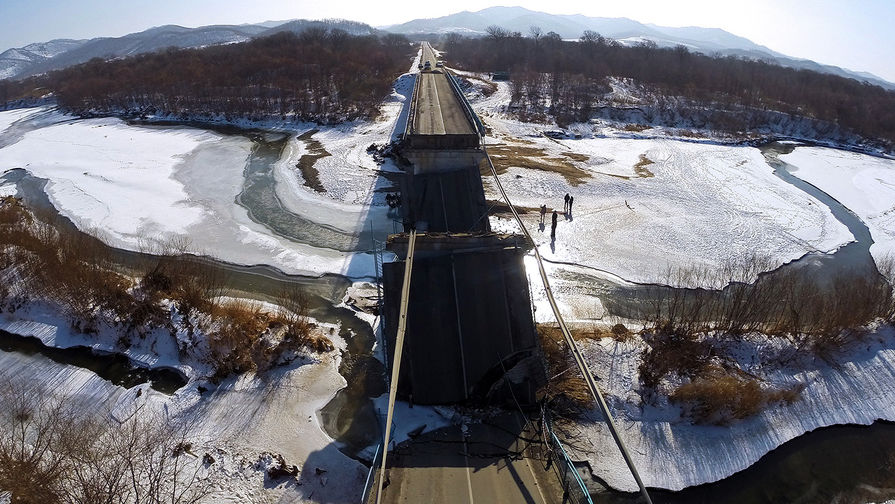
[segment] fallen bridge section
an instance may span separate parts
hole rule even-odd
[[[487,203],[485,199],[482,180],[477,166],[468,164],[461,168],[420,173],[408,172],[402,182],[402,192],[405,196],[407,221],[415,223],[416,229],[427,232],[452,232],[457,233],[486,232],[490,231]]]
[[[537,354],[537,341],[531,315],[529,290],[522,259],[527,249],[519,246],[516,237],[499,235],[458,237],[454,235],[421,235],[414,263],[414,284],[420,286],[410,298],[398,393],[400,397],[422,404],[443,404],[470,400],[492,403],[513,403],[513,395],[520,403],[533,404],[538,386],[543,382],[543,367]],[[394,344],[400,299],[388,293],[397,292],[403,281],[404,261],[384,264],[386,338],[390,349]],[[391,239],[389,248],[399,255],[406,249],[406,240],[396,235]],[[389,366],[395,366],[390,354]]]

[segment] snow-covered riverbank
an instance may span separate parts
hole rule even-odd
[[[827,148],[813,147],[796,147],[792,153],[780,156],[781,160],[795,167],[793,174],[820,189],[841,203],[861,219],[869,229],[874,242],[870,249],[871,254],[878,264],[886,259],[895,258],[895,160]]]
[[[214,502],[256,502],[270,498],[286,498],[291,502],[320,502],[311,495],[339,500],[354,499],[360,492],[367,472],[363,465],[340,452],[332,439],[323,429],[318,412],[347,383],[337,370],[347,343],[339,337],[339,325],[316,323],[317,329],[335,343],[335,349],[329,352],[304,356],[262,374],[249,373],[227,378],[219,383],[209,381],[212,370],[207,359],[197,348],[185,353],[178,350],[177,339],[165,331],[153,331],[143,338],[132,338],[132,344],[125,348],[119,346],[117,330],[104,326],[96,335],[84,335],[71,330],[67,320],[55,314],[54,308],[36,301],[0,316],[0,328],[13,333],[37,337],[46,345],[59,348],[86,346],[101,352],[122,352],[134,361],[148,367],[175,367],[189,378],[188,384],[171,395],[165,395],[144,384],[127,389],[104,380],[92,372],[75,366],[58,364],[43,357],[0,351],[0,375],[9,385],[25,384],[49,390],[55,394],[86,405],[101,421],[106,414],[123,422],[139,409],[143,416],[159,415],[189,425],[188,437],[196,453],[210,453],[215,462],[204,469],[206,476],[219,477],[212,495]],[[272,482],[266,472],[270,462],[267,454],[282,455],[286,461],[299,467],[297,479]],[[329,484],[326,473],[337,476],[339,485]]]
[[[246,168],[256,147],[247,136],[219,133],[194,127],[137,125],[114,118],[80,119],[46,108],[24,109],[0,112],[0,138],[9,142],[0,142],[0,173],[20,167],[37,177],[49,180],[45,189],[53,205],[81,229],[96,233],[110,245],[131,250],[153,250],[168,241],[187,242],[189,250],[235,264],[269,264],[289,274],[318,275],[333,273],[355,278],[369,277],[373,271],[372,241],[359,239],[364,232],[382,240],[394,227],[385,205],[384,192],[393,188],[382,172],[397,171],[390,159],[380,166],[366,150],[372,143],[385,144],[402,131],[406,113],[404,103],[412,90],[414,63],[409,73],[397,78],[392,95],[382,104],[378,119],[331,126],[290,123],[263,125],[275,135],[287,135],[282,159],[271,159],[276,194],[285,208],[317,225],[358,237],[350,250],[307,243],[285,237],[253,217],[250,211],[235,202],[245,184]],[[306,186],[297,165],[306,151],[299,135],[312,129],[319,130],[313,137],[330,155],[314,163],[326,192],[321,194]],[[15,188],[10,185],[0,187],[2,194],[14,194]],[[38,116],[39,122],[27,123]]]
[[[600,282],[624,286],[628,282],[669,283],[669,269],[697,267],[713,271],[755,255],[769,259],[765,267],[773,269],[810,253],[831,253],[855,238],[824,204],[776,176],[757,148],[735,145],[728,139],[675,137],[675,132],[654,129],[647,135],[615,129],[602,123],[572,125],[559,135],[557,125],[520,122],[508,114],[509,85],[500,81],[494,94],[473,92],[472,103],[490,129],[489,144],[499,153],[504,146],[536,154],[544,161],[571,164],[585,175],[575,181],[559,170],[532,169],[526,159],[517,159],[500,178],[514,205],[560,211],[555,245],[549,242],[550,214],[544,227],[539,227],[537,211],[522,215],[547,263],[548,274],[566,320],[585,327],[608,322],[602,300],[609,292]],[[788,441],[820,427],[841,424],[870,424],[877,420],[895,420],[892,398],[895,386],[895,329],[885,325],[837,356],[832,364],[806,355],[786,365],[760,364],[769,353],[786,351],[792,344],[759,335],[748,336],[735,350],[743,371],[769,387],[801,389],[797,402],[773,404],[759,414],[728,426],[693,425],[665,396],[656,404],[643,403],[638,368],[646,345],[637,335],[624,342],[609,339],[581,341],[586,357],[604,392],[646,486],[675,490],[727,478]],[[800,148],[782,159],[800,168],[794,174],[824,190],[854,211],[872,230],[877,261],[888,249],[893,229],[890,188],[895,182],[891,161],[829,149]],[[562,424],[574,459],[588,461],[594,475],[614,488],[633,492],[637,488],[597,410],[587,420]],[[553,321],[542,290],[535,281],[531,289],[540,323]],[[576,198],[570,220],[562,214],[563,196],[568,193]],[[512,221],[491,217],[494,228],[513,230]],[[488,199],[499,199],[496,189],[488,187]],[[527,260],[531,279],[537,278],[532,261]]]
[[[583,343],[583,350],[608,399],[628,448],[647,486],[677,490],[690,486],[720,480],[748,467],[764,455],[787,441],[818,428],[838,424],[870,424],[879,419],[895,421],[895,404],[891,399],[895,393],[895,329],[885,325],[845,350],[832,364],[807,355],[784,367],[749,365],[762,359],[752,357],[764,352],[785,350],[786,343],[754,335],[741,345],[740,357],[745,371],[759,377],[763,383],[781,387],[796,385],[804,386],[798,400],[790,404],[773,405],[755,416],[726,426],[699,426],[681,418],[681,409],[664,399],[656,405],[645,404],[641,399],[638,367],[644,344],[638,339],[622,342],[606,339]],[[598,412],[589,415],[596,420],[563,425],[569,437],[573,459],[589,461],[593,473],[614,488],[633,492],[637,488]]]

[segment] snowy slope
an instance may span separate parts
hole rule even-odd
[[[19,75],[28,69],[58,55],[83,45],[87,41],[79,40],[58,39],[47,42],[30,44],[21,48],[13,48],[0,53],[0,79],[10,78]]]
[[[268,28],[262,26],[248,25],[233,26],[225,25],[188,28],[172,25],[167,25],[119,37],[107,37],[84,40],[57,40],[41,43],[36,43],[20,48],[12,48],[0,54],[0,79],[23,77],[42,73],[85,62],[97,57],[104,58],[122,57],[160,50],[169,47],[190,48],[246,41]]]
[[[638,393],[639,385],[638,365],[643,343],[638,340],[622,343],[607,339],[596,342],[587,339],[583,351],[592,371],[597,375],[635,464],[647,486],[674,490],[722,479],[748,467],[774,448],[800,435],[821,427],[840,424],[869,424],[879,419],[895,421],[895,404],[891,399],[895,391],[895,330],[888,326],[879,330],[841,356],[834,365],[818,360],[784,369],[766,370],[754,366],[745,370],[776,386],[805,385],[799,400],[791,404],[771,407],[756,416],[728,426],[695,426],[679,418],[679,410],[674,407],[657,408],[643,403]],[[636,491],[637,487],[598,413],[594,411],[590,415],[593,420],[564,425],[573,459],[589,461],[594,474],[616,489]],[[776,343],[771,339],[765,348],[772,348]],[[753,342],[757,349],[763,343]]]
[[[0,79],[29,76],[63,68],[88,61],[93,58],[116,58],[163,50],[170,47],[183,48],[194,48],[244,42],[256,37],[266,36],[285,31],[297,33],[309,28],[320,27],[331,29],[342,29],[354,35],[372,34],[376,31],[367,24],[341,20],[312,21],[304,20],[237,25],[214,25],[191,28],[174,25],[161,26],[119,37],[102,37],[85,40],[55,40],[47,42],[30,44],[21,48],[12,48],[0,54]]]

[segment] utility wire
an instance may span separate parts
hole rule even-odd
[[[551,308],[563,334],[564,339],[571,350],[577,365],[586,383],[591,394],[599,406],[609,429],[617,445],[643,496],[648,504],[653,504],[625,445],[617,430],[610,411],[581,353],[561,315],[552,292],[539,250],[510,200],[499,179],[496,169],[487,153],[483,136],[481,146],[484,153],[494,179],[503,197],[513,214],[522,232],[533,247],[540,274]]]
[[[387,418],[384,431],[382,460],[377,492],[376,503],[381,504],[383,485],[385,477],[386,462],[395,402],[406,327],[407,309],[409,302],[409,295],[411,280],[412,266],[414,255],[416,235],[416,230],[412,229],[409,236],[407,256],[405,260],[405,269],[403,282],[398,326],[395,345],[387,413]]]

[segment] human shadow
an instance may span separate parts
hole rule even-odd
[[[354,460],[347,457],[341,452],[335,443],[330,443],[320,450],[312,452],[300,466],[300,471],[297,477],[289,476],[282,478],[290,484],[296,485],[295,491],[302,497],[301,502],[310,501],[322,504],[355,504],[359,502],[368,476],[368,468]],[[277,479],[271,478],[269,471],[265,478],[265,486],[278,483]]]

